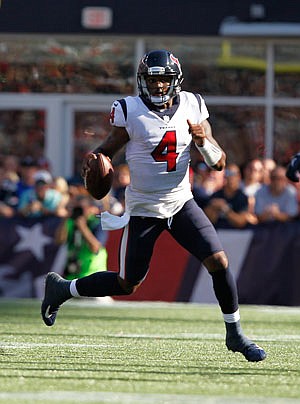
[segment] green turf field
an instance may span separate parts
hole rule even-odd
[[[0,300],[0,404],[62,403],[66,404],[85,403],[135,404],[254,403],[283,404],[300,403],[300,308],[266,307],[241,306],[244,332],[266,349],[268,356],[265,361],[258,363],[248,363],[241,355],[228,352],[224,343],[224,325],[218,307],[189,304],[139,303],[114,303],[108,306],[87,300],[67,302],[61,309],[54,327],[46,327],[41,321],[39,300]]]

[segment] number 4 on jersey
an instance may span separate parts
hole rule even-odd
[[[177,142],[176,135],[176,131],[167,131],[164,135],[159,144],[154,149],[151,154],[155,161],[160,162],[167,162],[167,170],[168,172],[172,171],[176,171],[176,161],[178,154],[176,151]]]

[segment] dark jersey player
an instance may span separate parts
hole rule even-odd
[[[287,178],[294,182],[299,182],[300,172],[300,152],[293,156],[287,168],[286,174]]]
[[[139,96],[131,96],[114,102],[111,111],[111,132],[101,145],[86,157],[83,163],[83,177],[89,169],[89,162],[96,157],[95,153],[101,152],[111,158],[125,145],[126,158],[130,171],[131,183],[126,187],[125,197],[127,220],[123,220],[123,230],[119,252],[119,272],[101,272],[70,282],[65,280],[55,273],[49,273],[46,278],[45,295],[42,304],[42,316],[46,325],[53,326],[60,305],[70,297],[126,295],[133,293],[146,277],[155,242],[163,231],[169,232],[176,241],[202,262],[212,277],[213,287],[222,312],[226,328],[226,345],[229,350],[242,353],[247,360],[255,362],[263,360],[266,356],[264,350],[244,336],[241,327],[236,284],[228,265],[228,260],[214,228],[202,210],[194,201],[189,180],[190,147],[193,141],[208,166],[221,171],[225,166],[226,155],[213,137],[210,124],[207,119],[209,115],[203,98],[198,94],[181,91],[181,85],[183,78],[179,61],[171,52],[164,50],[155,50],[144,55],[138,67],[137,80],[139,91]]]

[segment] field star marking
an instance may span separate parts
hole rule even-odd
[[[44,245],[51,244],[52,240],[51,237],[47,236],[43,234],[42,225],[38,223],[29,228],[20,226],[16,226],[16,232],[21,237],[14,249],[14,251],[19,252],[29,250],[35,257],[38,261],[43,261],[44,257]]]

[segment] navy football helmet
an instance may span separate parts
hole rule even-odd
[[[181,67],[177,58],[170,52],[166,50],[156,50],[148,52],[144,55],[139,64],[137,74],[137,82],[139,93],[141,96],[155,105],[159,106],[164,104],[179,93],[181,90],[181,85],[183,78]],[[152,96],[149,92],[146,82],[146,78],[152,75],[158,75],[162,76],[164,75],[171,76],[172,80],[167,92],[167,93],[161,96]]]
[[[287,168],[286,175],[288,179],[295,182],[299,182],[300,174],[300,152],[299,152],[292,158]]]

